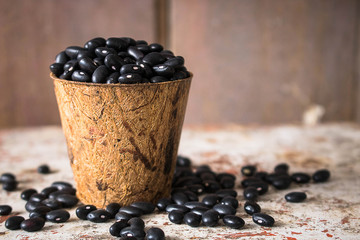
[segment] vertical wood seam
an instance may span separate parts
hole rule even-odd
[[[352,119],[357,122],[360,122],[360,95],[359,97],[360,91],[360,67],[359,63],[360,61],[359,57],[360,59],[359,33],[359,29],[360,25],[359,26],[360,16],[360,4],[357,0],[356,3],[356,21],[355,25],[354,44],[354,77],[353,81],[354,87],[353,94],[354,108],[352,114]]]
[[[156,42],[157,42],[161,44],[166,48],[168,47],[168,37],[169,17],[168,0],[155,0],[155,32]]]

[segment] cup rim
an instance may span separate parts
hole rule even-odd
[[[174,80],[170,81],[154,83],[143,83],[125,84],[113,83],[109,84],[103,83],[81,82],[63,79],[56,77],[54,73],[50,72],[50,76],[53,80],[55,83],[55,81],[65,83],[70,83],[75,85],[92,86],[112,87],[117,87],[144,86],[164,85],[178,83],[189,81],[191,81],[193,74],[192,72],[188,72],[190,73],[190,77],[183,79]]]

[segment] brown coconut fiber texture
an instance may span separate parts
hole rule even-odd
[[[136,201],[147,201],[154,202],[163,197],[169,196],[171,189],[171,184],[176,161],[177,153],[187,102],[192,76],[186,79],[160,83],[128,84],[106,84],[82,83],[59,79],[51,73],[54,83],[55,91],[61,118],[62,127],[67,141],[68,153],[77,189],[77,196],[82,203],[94,205],[100,209],[112,202],[117,202],[124,206]]]

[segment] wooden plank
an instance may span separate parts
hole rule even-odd
[[[354,57],[357,13],[356,2],[352,0],[314,1],[309,0],[295,1],[280,0],[272,1],[261,0],[249,1],[230,0],[226,1],[206,0],[193,1],[189,0],[177,1],[171,0],[171,24],[170,41],[172,49],[187,60],[186,66],[195,74],[190,95],[186,123],[221,123],[226,122],[249,123],[273,123],[301,121],[302,115],[311,105],[317,104],[325,108],[325,120],[331,121],[354,120],[355,113]]]
[[[355,55],[355,60],[354,69],[355,67],[354,76],[354,80],[357,87],[355,88],[356,90],[355,100],[357,105],[356,106],[355,120],[360,123],[360,4],[358,1],[357,6],[357,17],[356,24],[357,22],[356,29],[356,36],[354,44],[356,49],[355,50],[357,51],[354,51]]]
[[[76,1],[68,0],[57,1],[37,0],[16,0],[10,1],[0,0],[0,21],[2,26],[0,30],[0,94],[1,98],[0,105],[0,127],[6,127],[60,123],[53,87],[49,74],[49,67],[57,53],[70,45],[83,45],[88,39],[98,36],[108,37],[113,36],[129,36],[139,39],[145,39],[149,41],[155,41],[155,25],[154,0],[139,0],[134,5],[132,1],[120,0],[80,0]]]

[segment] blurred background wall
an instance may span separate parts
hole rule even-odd
[[[301,122],[304,113],[324,112],[324,121],[360,121],[359,45],[360,2],[355,0],[225,0],[88,0],[0,0],[0,128],[60,124],[59,116],[48,67],[53,61],[56,54],[70,45],[82,45],[93,37],[129,36],[133,38],[162,43],[177,54],[185,57],[186,65],[194,74],[185,124],[257,123],[262,124]]]

